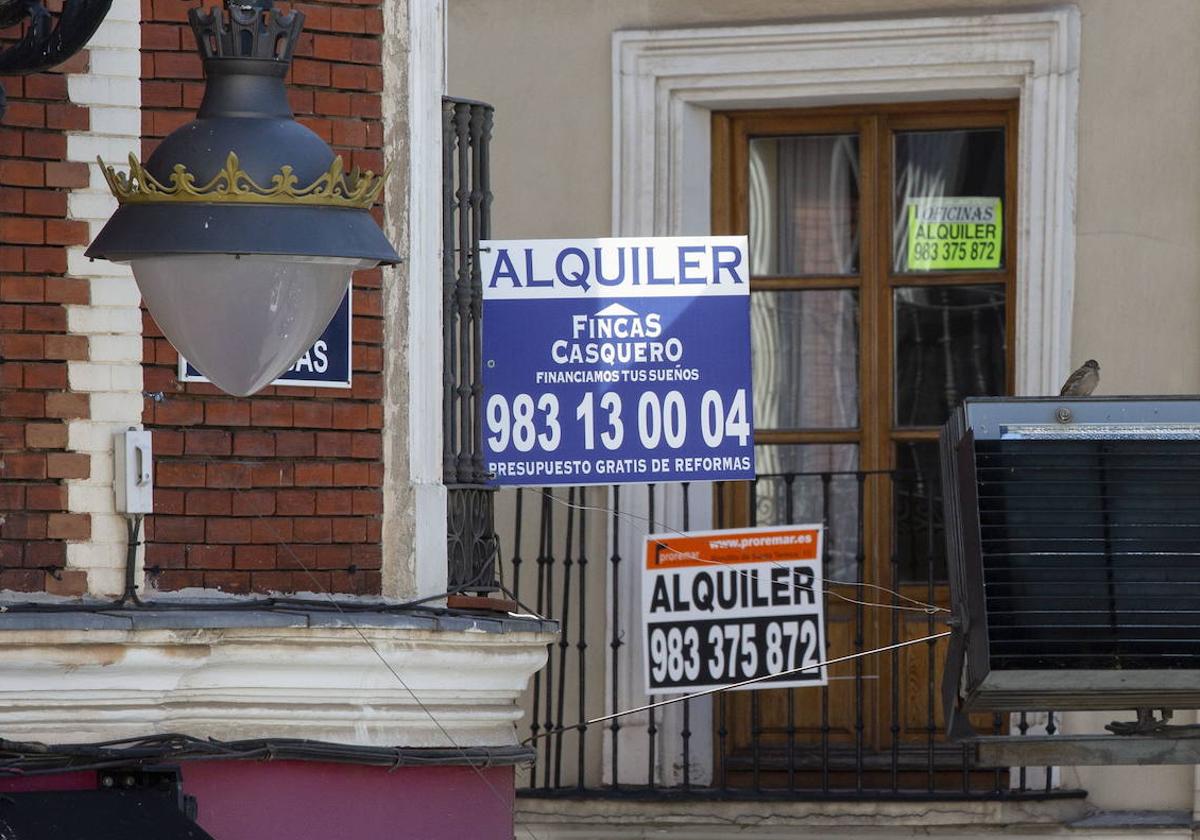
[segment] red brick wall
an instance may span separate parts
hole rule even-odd
[[[150,585],[165,590],[204,586],[229,592],[306,591],[375,594],[380,593],[382,487],[382,362],[381,273],[377,270],[356,273],[353,296],[353,389],[269,388],[248,399],[232,398],[205,384],[181,384],[177,378],[177,355],[147,314],[144,320],[145,389],[162,393],[162,400],[146,399],[143,422],[153,430],[157,465],[154,515],[147,518],[146,564]],[[377,0],[301,5],[307,19],[287,84],[296,117],[332,145],[347,163],[376,171],[382,170],[381,67],[382,14]],[[201,65],[185,15],[191,3],[180,0],[142,0],[143,152],[148,155],[163,136],[191,119],[203,93]]]
[[[56,72],[0,79],[9,97],[7,113],[0,122],[0,589],[79,595],[87,588],[84,571],[64,569],[67,541],[84,540],[91,536],[88,516],[67,513],[66,478],[89,477],[90,456],[67,452],[67,419],[88,416],[88,396],[68,392],[67,361],[88,358],[87,338],[66,335],[67,305],[88,303],[88,282],[67,277],[66,245],[87,243],[87,224],[66,219],[68,189],[89,183],[86,165],[66,162],[66,131],[87,129],[89,110],[70,104],[64,72],[79,72],[88,65],[84,53]]]

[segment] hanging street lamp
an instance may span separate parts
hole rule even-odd
[[[169,341],[214,384],[233,395],[250,395],[278,377],[319,337],[339,305],[355,270],[399,262],[399,257],[369,213],[383,186],[383,176],[346,167],[320,137],[294,120],[283,84],[304,19],[302,12],[279,13],[267,0],[244,4],[228,1],[225,10],[189,10],[189,21],[202,56],[207,85],[196,119],[168,135],[143,165],[130,154],[128,175],[100,162],[119,207],[85,253],[90,257],[129,264],[149,311]]]

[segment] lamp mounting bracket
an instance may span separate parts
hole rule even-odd
[[[50,13],[42,0],[0,0],[0,31],[26,21],[25,31],[19,38],[7,39],[0,45],[0,76],[35,73],[49,69],[67,60],[83,48],[101,24],[111,5],[111,0],[64,0],[57,14]],[[6,102],[4,88],[0,84],[0,119],[4,117]]]

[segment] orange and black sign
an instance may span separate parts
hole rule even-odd
[[[824,652],[824,625],[821,568],[823,530],[820,524],[716,531],[678,535],[648,535],[643,580],[644,650],[648,694],[683,693],[779,674],[757,687],[825,685],[825,669],[818,666]]]

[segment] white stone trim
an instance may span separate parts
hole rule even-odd
[[[442,97],[446,90],[445,34],[446,14],[445,2],[409,2],[409,59],[408,112],[410,131],[409,201],[410,239],[407,292],[409,299],[409,429],[410,479],[416,492],[414,549],[415,557],[415,594],[420,597],[445,591],[447,584],[447,496],[442,473],[443,312],[441,283],[442,237]]]
[[[710,233],[711,111],[721,109],[807,107],[868,102],[1019,97],[1016,393],[1051,394],[1071,367],[1069,354],[1074,281],[1076,150],[1080,16],[1073,6],[1024,13],[852,20],[833,22],[614,32],[613,39],[613,234],[618,236],[695,235]],[[623,528],[622,579],[615,583],[625,604],[639,604],[639,535]],[[645,776],[644,717],[626,722],[632,737],[622,744],[621,779],[643,781]],[[623,652],[621,701],[632,706],[632,689],[641,687],[640,643],[635,632]],[[663,752],[656,758],[661,782],[679,762],[676,721],[666,720],[658,741]],[[623,494],[622,506],[633,518],[646,516],[645,494]],[[692,732],[711,730],[700,709],[693,709]],[[610,772],[609,740],[605,740],[605,775]],[[624,627],[637,627],[636,612],[629,613]]]
[[[1074,280],[1076,147],[1080,18],[1074,6],[1026,13],[946,17],[876,19],[783,25],[616,32],[613,37],[614,88],[613,235],[660,235],[707,232],[708,150],[707,112],[716,109],[813,106],[866,102],[1019,96],[1017,391],[1021,394],[1049,394],[1070,368],[1070,334]]]
[[[1071,830],[1070,823],[1084,817],[1088,809],[1083,798],[1040,801],[935,801],[913,802],[863,801],[788,801],[784,800],[680,801],[613,799],[573,799],[521,797],[516,802],[515,824],[541,840],[675,840],[728,840],[735,837],[752,837],[756,840],[826,840],[830,838],[911,838],[936,836],[942,840],[963,840],[980,837],[982,827],[988,826],[988,837],[1097,837],[1095,829]],[[1103,831],[1102,837],[1124,840],[1152,837],[1191,838],[1189,827],[1160,832],[1143,828]]]
[[[364,627],[360,630],[421,701],[419,705],[352,627],[299,627],[163,630],[6,630],[0,633],[0,729],[8,739],[79,743],[174,732],[226,740],[266,737],[304,738],[362,745],[451,747],[434,717],[458,746],[503,746],[517,743],[515,724],[522,714],[517,702],[531,674],[544,664],[553,633],[457,631]]]
[[[124,518],[115,513],[112,486],[112,444],[114,432],[141,423],[143,399],[141,298],[128,267],[101,260],[92,263],[83,256],[85,246],[73,246],[67,250],[69,275],[89,280],[91,304],[67,306],[68,333],[88,336],[89,359],[67,363],[69,389],[89,395],[90,417],[68,422],[68,449],[91,454],[91,476],[86,480],[67,480],[68,511],[91,514],[91,539],[67,544],[67,566],[87,570],[89,594],[103,596],[117,595],[123,590],[126,558],[126,535]],[[116,0],[88,46],[90,70],[66,76],[70,102],[89,108],[90,130],[67,133],[67,161],[87,163],[90,168],[90,185],[72,191],[68,198],[68,219],[88,221],[91,237],[95,236],[117,206],[94,158],[100,154],[108,164],[124,165],[130,152],[140,153],[141,113],[140,5],[137,0]]]
[[[445,51],[445,4],[440,0],[385,0],[383,112],[386,160],[398,162],[385,192],[386,231],[406,263],[385,273],[384,302],[386,334],[384,418],[384,595],[400,598],[422,597],[442,593],[447,587],[446,490],[442,480],[442,392],[441,187],[442,153],[441,100],[446,84]]]

